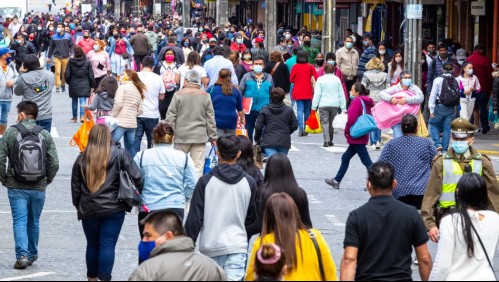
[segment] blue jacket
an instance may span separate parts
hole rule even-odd
[[[71,53],[73,52],[74,44],[73,40],[70,34],[65,32],[62,36],[60,33],[57,33],[52,36],[49,47],[48,52],[48,58],[51,58],[53,56],[57,58],[64,59],[69,58]]]
[[[259,89],[254,72],[250,72],[245,74],[241,80],[239,89],[245,98],[253,98],[253,103],[251,109],[251,111],[259,112],[263,107],[268,105],[270,101],[270,92],[274,87],[272,78],[270,74],[264,73],[261,85]]]
[[[144,182],[142,193],[143,199],[148,208],[152,211],[172,208],[185,209],[185,201],[191,199],[197,180],[196,170],[192,159],[187,155],[181,151],[175,150],[169,145],[165,144],[157,144],[153,147],[137,154],[134,159],[141,170]]]
[[[114,37],[110,37],[107,43],[108,43],[108,47],[107,45],[106,50],[110,56],[114,53],[116,45],[116,39],[115,41]],[[132,47],[127,38],[122,38],[123,40],[126,44],[126,50],[128,54],[133,55],[134,53],[133,47]]]
[[[217,128],[235,130],[237,125],[238,112],[243,111],[242,104],[242,96],[237,88],[233,87],[232,92],[234,93],[231,95],[226,95],[222,93],[222,87],[219,85],[215,85],[207,90],[210,94],[214,110],[215,115],[215,119]]]

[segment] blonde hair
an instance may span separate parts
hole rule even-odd
[[[385,69],[385,67],[383,63],[379,58],[375,57],[374,56],[366,65],[366,70],[375,70],[384,71]]]
[[[129,70],[125,70],[125,72],[130,82],[131,81],[132,82],[139,92],[142,100],[144,99],[144,94],[147,90],[147,86],[142,82],[135,71],[128,69]]]
[[[99,46],[99,51],[103,51],[104,50],[106,46],[106,42],[102,40],[98,39],[96,40],[94,40],[94,44]]]
[[[82,159],[86,164],[84,172],[83,165],[81,168],[84,179],[89,190],[92,194],[96,193],[106,180],[107,174],[107,169],[111,148],[111,134],[107,126],[100,124],[95,124],[91,130],[89,135],[88,144],[83,154]]]

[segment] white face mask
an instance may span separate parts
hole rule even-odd
[[[379,50],[379,54],[381,55],[385,55],[386,54],[386,50]]]

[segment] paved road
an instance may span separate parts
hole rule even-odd
[[[82,230],[81,223],[77,221],[75,210],[71,203],[70,188],[70,180],[72,165],[79,151],[68,144],[71,137],[80,124],[70,124],[71,112],[71,101],[66,93],[53,93],[54,116],[53,131],[60,161],[60,170],[52,185],[47,189],[46,202],[41,220],[40,253],[40,260],[25,271],[14,270],[13,266],[15,258],[11,215],[5,188],[0,188],[0,281],[7,280],[86,280],[85,253],[86,241]],[[366,171],[359,159],[355,157],[339,191],[330,189],[323,181],[324,177],[332,176],[339,169],[341,154],[346,150],[345,139],[339,135],[335,139],[336,146],[331,148],[322,148],[322,136],[311,136],[300,138],[295,134],[293,138],[293,148],[289,155],[299,183],[307,192],[309,197],[312,221],[323,233],[331,249],[338,268],[341,259],[345,222],[350,211],[362,205],[368,200],[369,196],[364,190],[366,179]],[[136,225],[136,213],[127,215],[118,243],[114,271],[114,280],[126,280],[137,265],[137,245],[140,239]],[[477,138],[482,149],[495,150],[491,145],[499,139],[495,137]],[[15,106],[20,99],[14,100],[9,122],[15,123]],[[380,152],[371,152],[371,158],[376,161]],[[414,279],[418,281],[417,267],[414,266]],[[430,244],[432,255],[436,250],[436,245]],[[493,161],[495,165],[499,169],[499,157]],[[499,266],[499,259],[496,259],[496,266]]]

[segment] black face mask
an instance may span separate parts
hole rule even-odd
[[[311,42],[309,41],[304,41],[304,45],[308,47],[309,46],[311,46]]]
[[[87,35],[85,35],[84,38],[87,39],[90,37]]]
[[[209,45],[211,49],[214,49],[216,46],[217,45]]]
[[[439,53],[440,58],[445,59],[448,57],[448,53]]]
[[[113,35],[114,39],[118,39],[119,37],[119,35],[117,34],[115,34]]]
[[[322,66],[324,63],[324,59],[316,59],[315,61],[318,66]]]

